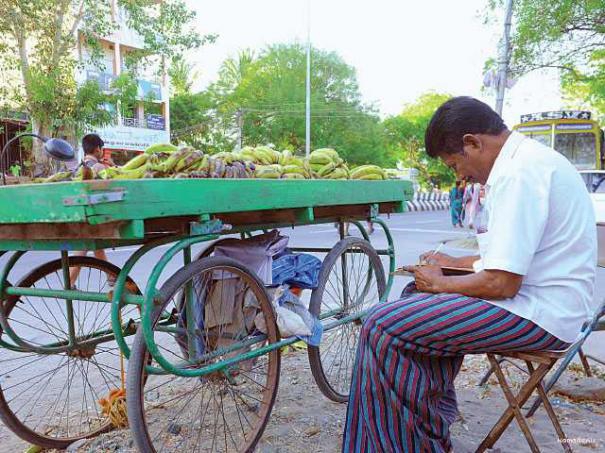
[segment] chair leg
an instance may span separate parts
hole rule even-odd
[[[571,448],[567,442],[565,441],[566,437],[561,426],[559,421],[549,400],[546,392],[540,380],[537,386],[539,397],[542,401],[545,409],[554,427],[563,448],[567,453],[571,453],[572,452]],[[530,374],[534,372],[534,368],[531,362],[526,360],[527,367],[530,370]],[[551,367],[555,364],[555,360],[553,360]]]
[[[516,397],[513,394],[506,380],[499,363],[492,354],[488,354],[488,358],[496,374],[509,405],[506,410],[479,446],[476,452],[482,452],[494,445],[511,422],[513,418],[515,418],[527,440],[533,453],[540,451],[520,409],[529,398],[538,384],[550,368],[546,365],[540,365],[537,370],[530,374],[528,381],[524,384]]]
[[[490,365],[490,368],[483,376],[478,384],[478,386],[482,386],[486,384],[490,377],[494,372],[494,367]],[[497,361],[497,363],[501,363],[506,359],[502,358],[504,357],[498,356]]]
[[[557,369],[544,385],[544,390],[548,393],[566,369],[576,353],[580,348],[583,342],[580,342],[571,348],[563,358]],[[536,398],[533,403],[529,410],[527,411],[526,416],[531,417],[536,411],[542,402],[540,398]]]
[[[590,366],[586,357],[584,353],[581,348],[578,351],[579,356],[584,369],[585,373],[587,377],[592,377],[592,374]]]

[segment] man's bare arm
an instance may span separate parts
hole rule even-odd
[[[440,266],[450,267],[467,268],[472,268],[474,262],[480,259],[479,255],[457,257],[453,257],[449,255],[439,252],[434,254],[430,251],[425,253],[420,256],[420,262],[422,263],[439,265]]]
[[[421,291],[436,293],[457,293],[473,297],[496,300],[514,297],[518,293],[524,276],[500,270],[487,270],[462,276],[444,276],[439,266],[426,265],[412,268],[415,275],[416,287]]]

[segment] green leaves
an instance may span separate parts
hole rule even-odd
[[[129,53],[125,59],[130,66],[137,70],[151,63],[160,74],[167,59],[177,58],[186,50],[214,40],[214,35],[201,35],[191,27],[195,13],[188,10],[183,0],[120,0],[114,12],[111,0],[4,0],[0,17],[0,67],[6,72],[7,88],[2,93],[3,101],[13,108],[30,114],[35,132],[73,136],[90,127],[106,125],[114,119],[116,105],[120,104],[123,110],[132,110],[136,101],[137,86],[131,74],[117,79],[112,84],[113,93],[103,93],[95,82],[76,82],[77,70],[96,69],[102,72],[112,72],[106,61],[107,53],[113,51],[100,41],[127,25],[139,33],[144,43],[144,48]],[[115,108],[104,108],[111,103]],[[78,60],[78,53],[82,54],[82,60]]]
[[[272,143],[279,149],[287,148],[303,153],[305,145],[305,98],[306,48],[299,44],[275,44],[257,53],[247,49],[225,61],[219,71],[219,79],[201,95],[177,96],[172,101],[172,127],[179,138],[193,145],[203,143],[206,150],[230,151],[236,144],[238,121],[242,127],[243,146]],[[312,49],[311,143],[313,149],[325,147],[335,148],[347,162],[358,164],[372,163],[383,165],[394,163],[387,153],[384,130],[375,109],[362,103],[354,67],[347,64],[337,53]],[[186,100],[201,110],[189,111],[179,108]],[[183,131],[178,130],[177,124],[182,125]]]
[[[514,32],[512,38],[512,72],[519,75],[541,68],[553,68],[561,70],[563,90],[569,104],[574,107],[581,106],[599,110],[604,115],[605,83],[605,59],[602,52],[605,47],[605,5],[603,0],[516,0],[514,4]]]
[[[439,106],[449,99],[450,95],[431,92],[423,93],[414,103],[406,105],[401,114],[387,118],[384,122],[390,146],[397,158],[402,162],[405,167],[418,169],[419,175],[419,183],[424,187],[429,187],[432,183],[437,182],[447,186],[455,182],[455,175],[441,160],[430,158],[426,153],[424,147],[424,135],[430,119]]]

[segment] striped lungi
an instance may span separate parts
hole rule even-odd
[[[343,442],[343,452],[396,452],[415,453],[452,451],[448,428],[458,415],[454,380],[460,369],[464,354],[519,350],[528,351],[566,348],[570,346],[531,322],[480,299],[453,294],[438,294],[416,293],[401,300],[380,304],[369,313],[361,331],[353,375]]]

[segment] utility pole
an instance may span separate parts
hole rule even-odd
[[[310,153],[311,141],[311,80],[310,74],[311,70],[311,50],[310,27],[311,13],[310,15],[311,7],[311,0],[307,0],[307,38],[306,73],[306,127],[305,150],[306,157],[309,157]]]
[[[513,0],[506,0],[506,7],[504,27],[504,34],[503,34],[498,65],[498,78],[496,105],[496,112],[500,115],[502,115],[505,91],[508,74],[508,67],[510,59],[510,33],[512,20],[513,6]]]

